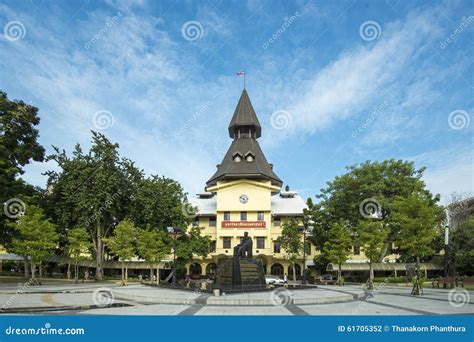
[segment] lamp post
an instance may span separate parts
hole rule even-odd
[[[313,228],[311,224],[315,223],[311,220],[307,221],[308,225],[307,227],[303,226],[300,228],[300,232],[301,230],[303,234],[303,268],[302,281],[302,285],[306,285],[307,281],[306,280],[306,240],[307,236],[311,236],[311,235]]]
[[[444,276],[446,281],[443,282],[443,288],[446,288],[447,286],[447,279],[449,276],[449,229],[449,224],[446,224],[445,227],[445,244],[444,248],[445,252],[444,259]]]
[[[176,284],[176,241],[177,233],[181,232],[181,228],[177,227],[167,227],[168,234],[169,233],[173,235],[173,268],[172,273],[173,271],[172,281],[172,285],[175,286]],[[157,277],[159,276],[157,273]]]

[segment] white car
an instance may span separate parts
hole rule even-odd
[[[283,279],[282,279],[277,276],[270,275],[266,275],[265,278],[267,286],[268,285],[284,285],[284,283]]]

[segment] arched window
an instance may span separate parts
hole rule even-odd
[[[276,263],[271,266],[271,275],[279,276],[283,276],[284,272],[283,266],[281,264],[277,263]]]
[[[201,276],[202,272],[202,268],[200,264],[198,263],[194,263],[192,264],[191,264],[189,269],[190,275],[193,278],[198,278]]]
[[[217,264],[215,263],[211,263],[206,266],[206,275],[212,277],[216,275],[217,271]]]
[[[296,274],[296,276],[297,278],[301,276],[301,268],[299,264],[295,264]],[[288,276],[289,278],[293,277],[293,266],[291,263],[288,267]]]

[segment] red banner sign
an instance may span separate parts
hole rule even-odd
[[[224,228],[265,228],[266,226],[266,221],[222,221],[221,227]]]

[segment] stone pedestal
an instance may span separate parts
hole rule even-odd
[[[219,259],[217,265],[217,283],[221,286],[223,290],[248,291],[256,291],[266,289],[266,284],[262,261],[260,259],[235,257],[233,258],[227,258]]]

